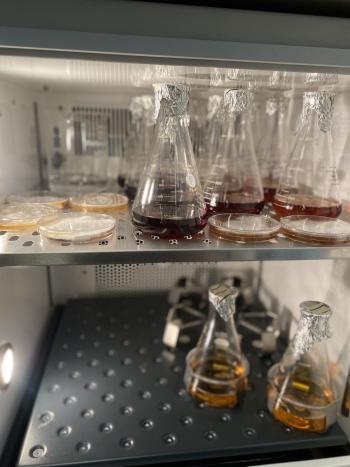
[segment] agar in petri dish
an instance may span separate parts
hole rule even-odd
[[[0,206],[0,228],[4,230],[22,230],[35,229],[39,221],[43,218],[54,214],[58,212],[58,208],[54,206],[35,204],[24,203],[20,204],[4,204]]]
[[[321,216],[313,216],[293,215],[282,218],[281,221],[281,232],[288,238],[303,243],[318,245],[333,245],[349,243],[350,241],[350,223],[342,220]]]
[[[13,194],[8,197],[6,201],[11,204],[24,204],[24,203],[45,205],[54,206],[62,209],[66,207],[68,203],[68,197],[65,195],[43,190],[37,191],[30,191],[21,193]]]
[[[126,210],[128,206],[128,198],[124,195],[113,193],[99,193],[90,193],[72,196],[69,200],[70,208],[76,211],[94,212],[107,213],[112,213]]]
[[[280,229],[280,223],[274,219],[266,216],[251,214],[241,214],[237,213],[227,214],[224,213],[215,215],[209,218],[209,233],[221,239],[231,241],[238,241],[248,243],[252,243],[268,241],[276,236]]]
[[[105,239],[112,235],[115,229],[116,223],[115,219],[109,215],[96,213],[65,212],[67,213],[60,213],[44,219],[39,224],[39,231],[42,236],[47,239],[59,241],[67,241],[73,243],[87,243]]]

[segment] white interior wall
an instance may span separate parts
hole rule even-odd
[[[37,150],[37,146],[34,111],[34,103],[36,92],[30,88],[0,80],[0,203],[10,193],[30,189],[36,186],[40,183],[39,172],[39,164]]]

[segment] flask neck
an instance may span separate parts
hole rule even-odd
[[[334,107],[335,94],[330,92],[305,92],[303,96],[303,108],[301,117],[302,123],[309,124],[316,120],[319,129],[324,132],[328,132],[330,130]]]

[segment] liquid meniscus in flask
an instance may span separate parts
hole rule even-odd
[[[318,216],[336,218],[340,215],[342,209],[342,205],[337,199],[323,198],[319,198],[315,196],[299,195],[284,197],[283,195],[277,194],[274,199],[273,206],[275,211],[279,217],[283,217],[293,215],[299,215]]]
[[[248,384],[245,375],[245,369],[242,363],[238,361],[233,361],[222,355],[217,355],[203,360],[194,361],[191,365],[194,373],[200,372],[204,379],[192,379],[188,389],[189,394],[193,397],[209,406],[220,407],[235,407],[246,391]]]

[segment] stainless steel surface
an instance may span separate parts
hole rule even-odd
[[[44,241],[37,232],[8,232],[0,231],[0,266],[15,265],[54,265],[77,264],[109,264],[118,263],[125,264],[140,263],[181,262],[244,261],[267,260],[291,260],[350,258],[350,247],[343,246],[335,247],[324,247],[304,246],[281,237],[266,243],[251,245],[222,241],[210,237],[206,230],[197,238],[164,240],[147,238],[134,232],[128,213],[118,214],[116,233],[113,237],[99,242],[81,245],[74,245],[67,242]]]

